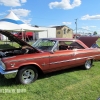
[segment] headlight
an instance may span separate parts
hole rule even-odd
[[[4,63],[0,60],[0,66],[4,71],[6,68],[6,67]]]

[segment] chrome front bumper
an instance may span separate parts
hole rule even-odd
[[[5,76],[7,78],[14,78],[16,75],[18,71],[19,70],[15,70],[7,71],[3,70],[2,66],[0,64],[0,74]]]

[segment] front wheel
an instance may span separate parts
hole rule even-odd
[[[87,70],[91,68],[92,66],[92,60],[90,58],[88,61],[87,59],[84,65],[84,68]]]
[[[31,66],[28,66],[19,70],[16,77],[16,81],[22,84],[29,84],[35,81],[38,77],[38,73],[37,69]]]

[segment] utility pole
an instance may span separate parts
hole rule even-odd
[[[77,19],[75,19],[76,29],[76,34],[75,38],[77,38]]]

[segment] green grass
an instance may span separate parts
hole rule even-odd
[[[0,49],[12,49],[13,48],[20,47],[20,45],[18,43],[9,41],[0,41]],[[32,42],[28,42],[28,44],[32,45],[34,43]]]
[[[0,77],[0,100],[35,100],[97,100],[98,97],[100,97],[100,67],[99,69],[100,62],[98,61],[99,62],[94,62],[94,66],[89,70],[83,70],[80,68],[76,68],[64,70],[47,74],[46,75],[42,75],[38,80],[31,84],[27,85],[20,85],[16,84],[14,79],[6,79],[1,76]],[[5,90],[11,90],[9,91],[15,90],[15,94],[14,92],[7,93],[2,93],[1,91],[2,89],[6,92]],[[18,93],[18,89],[22,89],[22,93]]]
[[[97,43],[100,47],[100,37],[97,41]]]

